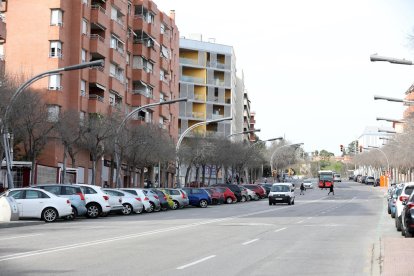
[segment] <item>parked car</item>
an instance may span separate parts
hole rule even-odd
[[[270,188],[271,190],[272,184],[270,183],[259,183],[258,185],[262,186],[266,191],[266,195],[267,197],[270,192]]]
[[[256,201],[260,199],[260,197],[252,190],[245,187],[243,188],[245,188],[247,192],[248,200],[254,200]]]
[[[152,188],[154,189],[147,189],[151,192],[158,197],[161,206],[161,210],[168,210],[170,207],[170,203],[168,202],[168,198],[166,194],[162,191],[157,189]]]
[[[211,198],[209,194],[206,190],[198,188],[183,188],[183,189],[187,194],[189,198],[189,201],[190,205],[194,206],[198,206],[202,208],[205,208],[212,203]]]
[[[295,197],[294,188],[292,184],[290,183],[274,183],[272,186],[271,190],[268,197],[269,201],[269,205],[274,205],[277,203],[286,203],[289,205],[293,205],[294,203]]]
[[[410,182],[403,184],[402,190],[400,196],[398,196],[395,204],[396,208],[395,219],[395,225],[397,229],[397,231],[401,231],[402,222],[402,218],[403,202],[408,200],[409,197],[412,193],[414,189],[414,182]]]
[[[388,197],[388,214],[390,214],[392,218],[395,218],[396,210],[396,206],[395,206],[397,199],[400,195],[402,191],[402,187],[395,187],[397,188],[393,189]]]
[[[267,196],[266,189],[263,187],[259,185],[251,184],[246,184],[242,186],[255,192],[259,198],[265,198]]]
[[[81,187],[85,197],[86,206],[87,210],[86,216],[89,218],[96,218],[102,215],[108,214],[111,210],[111,206],[109,201],[111,197],[103,191],[101,187],[93,185],[79,184],[75,185]],[[122,204],[119,208],[122,209]]]
[[[34,188],[42,189],[52,193],[60,197],[66,198],[70,200],[72,208],[72,214],[66,218],[70,219],[74,219],[79,216],[83,216],[87,213],[85,197],[83,193],[81,188],[79,187],[67,184],[37,184]]]
[[[244,186],[239,186],[239,188],[241,192],[241,198],[240,202],[245,202],[250,200],[250,197],[249,199],[247,188],[243,187]]]
[[[206,190],[209,194],[210,196],[212,201],[212,205],[215,205],[224,203],[224,193],[223,193],[215,188],[213,187],[207,187],[202,189]]]
[[[185,191],[181,189],[173,189],[167,188],[168,189],[163,189],[166,193],[170,195],[172,199],[174,204],[173,203],[172,209],[174,210],[176,209],[185,207],[189,205],[189,200],[187,195]]]
[[[235,184],[217,184],[213,186],[217,186],[226,187],[228,188],[233,192],[236,197],[238,202],[242,201],[242,192],[239,186]]]
[[[230,204],[238,201],[237,200],[237,199],[233,192],[227,187],[214,187],[218,190],[223,193],[225,201],[225,203]]]
[[[148,193],[149,192],[144,193],[144,189],[140,188],[121,188],[120,190],[128,192],[133,194],[141,198],[141,202],[143,203],[145,211],[149,213],[154,212],[152,211],[160,210],[160,204],[159,200],[155,198],[152,194],[147,195]]]
[[[375,187],[380,186],[380,178],[376,178],[375,181],[374,185],[373,186]]]
[[[36,188],[13,188],[15,189],[10,189],[3,193],[2,195],[13,197],[16,201],[19,211],[19,218],[38,218],[43,220],[46,222],[53,222],[60,218],[64,218],[72,214],[72,206],[70,200],[66,198],[59,197],[56,195],[45,190],[40,189]]]
[[[103,192],[104,191],[108,194],[113,197],[120,197],[121,199],[121,203],[123,207],[122,212],[122,214],[126,215],[130,215],[133,212],[139,214],[143,212],[144,207],[142,201],[141,203],[141,198],[133,194],[123,191],[115,189],[105,188],[103,188]]]
[[[364,176],[362,176],[360,180],[360,184],[361,183],[365,184],[365,181],[367,177],[366,175]]]
[[[409,198],[409,199],[403,202],[402,219],[402,223],[401,227],[402,233],[406,238],[412,238],[414,234],[414,193],[412,193]]]
[[[365,179],[365,184],[369,185],[373,185],[374,187],[375,182],[375,178],[372,176],[367,176]]]

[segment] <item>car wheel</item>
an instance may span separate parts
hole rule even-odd
[[[413,237],[413,233],[409,232],[411,231],[405,230],[405,238],[412,238]]]
[[[391,214],[391,210],[389,206],[388,207],[388,214]]]
[[[229,204],[233,203],[233,201],[231,197],[227,197],[226,199],[226,203]]]
[[[199,202],[199,206],[202,208],[206,208],[208,206],[208,202],[206,200],[202,200]]]
[[[246,198],[247,197],[243,196],[242,195],[241,202],[246,202]]]
[[[217,199],[213,199],[212,202],[213,205],[217,205],[218,203]]]
[[[73,205],[72,207],[72,215],[67,216],[66,219],[71,220],[75,220],[77,218],[78,214],[77,210]]]
[[[291,205],[292,203],[290,199],[289,198],[288,205]]]
[[[46,208],[42,213],[42,219],[46,222],[52,222],[56,221],[58,217],[58,213],[56,209],[52,208]]]
[[[292,205],[296,204],[295,203],[294,199],[292,202]]]
[[[100,215],[101,211],[101,209],[99,205],[94,203],[87,205],[87,211],[86,216],[89,218],[96,218]]]
[[[150,213],[154,211],[155,207],[154,203],[150,202],[150,206],[149,210],[146,211],[149,213]]]
[[[179,203],[177,201],[173,201],[172,209],[175,210],[179,208]]]
[[[401,227],[401,223],[400,219],[396,216],[395,219],[396,227],[397,231],[401,231],[402,230]]]
[[[391,211],[391,218],[395,218],[395,213],[392,213]]]
[[[125,203],[127,204],[123,204],[122,214],[125,215],[130,215],[132,213],[133,209],[133,207],[129,204]]]

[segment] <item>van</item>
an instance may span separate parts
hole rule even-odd
[[[339,174],[334,174],[334,182],[341,182],[341,175]]]
[[[274,183],[271,188],[268,197],[269,201],[269,205],[274,205],[278,203],[286,203],[289,205],[294,205],[295,195],[294,191],[295,189],[292,183]]]

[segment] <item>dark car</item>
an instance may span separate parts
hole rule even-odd
[[[266,191],[266,195],[267,197],[270,192],[272,185],[271,183],[259,183],[258,185],[262,186],[265,190]]]
[[[402,227],[401,225],[402,235],[403,235],[407,238],[409,238],[413,237],[414,233],[414,193],[412,193],[407,201],[404,201],[403,204],[404,206],[402,212]]]
[[[361,183],[364,183],[365,184],[367,176],[362,176],[361,179]]]
[[[265,188],[259,185],[251,184],[245,184],[243,186],[255,192],[257,196],[261,199],[265,198],[267,195]]]
[[[212,204],[215,205],[224,203],[225,199],[224,198],[224,193],[220,191],[217,187],[209,187],[207,188],[202,188],[204,189],[209,193],[212,201]]]
[[[380,186],[380,178],[376,178],[374,183],[374,187],[379,186]]]
[[[162,191],[157,189],[150,189],[151,191],[157,195],[160,202],[161,208],[164,212],[165,211],[169,209],[169,203],[168,203],[166,194]]]
[[[204,208],[205,208],[212,203],[211,198],[209,194],[206,190],[198,188],[183,188],[183,189],[187,194],[189,201],[190,205],[199,207]]]
[[[242,192],[239,186],[235,184],[217,184],[213,186],[217,186],[226,187],[228,188],[233,192],[236,197],[238,202],[242,201]]]

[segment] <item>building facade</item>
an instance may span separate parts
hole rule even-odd
[[[168,15],[158,10],[157,5],[150,0],[71,0],[37,1],[13,0],[6,2],[4,12],[7,24],[8,38],[3,47],[7,73],[30,76],[49,70],[90,61],[103,59],[105,67],[66,72],[37,81],[31,86],[36,90],[43,92],[50,112],[58,114],[66,110],[77,110],[81,118],[91,113],[108,114],[119,111],[125,114],[140,106],[178,97],[179,77],[179,32],[175,23],[175,13]],[[62,166],[63,148],[56,142],[50,142],[39,158],[36,173],[38,184],[59,181],[59,171]],[[139,123],[153,123],[164,129],[176,140],[178,133],[178,104],[160,106],[140,113],[135,119]],[[91,163],[88,152],[81,152],[78,158],[76,168],[71,168],[75,173],[73,181],[80,183],[89,183],[91,179]],[[97,166],[97,184],[109,183],[109,157],[105,156]],[[131,180],[125,171],[122,183],[129,185]],[[0,21],[0,37],[3,29]]]
[[[4,45],[6,41],[6,37],[7,31],[6,26],[4,13],[6,10],[6,2],[4,1],[0,1],[0,73],[3,73],[5,68],[4,49]]]

